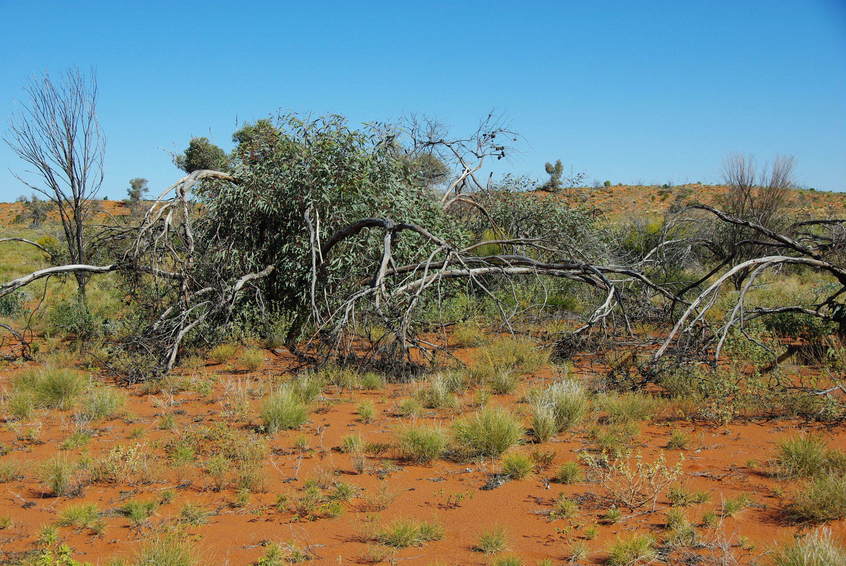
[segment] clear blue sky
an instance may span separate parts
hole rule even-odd
[[[846,190],[846,2],[842,0],[550,2],[364,2],[20,1],[0,0],[0,122],[3,131],[28,78],[43,71],[58,73],[71,66],[96,69],[100,85],[100,118],[107,140],[105,195],[121,199],[130,177],[145,176],[156,190],[179,177],[168,153],[181,150],[192,136],[206,136],[228,149],[236,124],[283,110],[317,114],[336,111],[356,122],[395,119],[410,112],[440,118],[458,134],[470,128],[490,109],[498,110],[525,141],[500,169],[542,178],[544,161],[558,159],[593,180],[633,183],[719,181],[722,158],[730,152],[750,152],[762,162],[782,153],[796,156],[798,182],[821,189]],[[0,148],[0,200],[10,200],[27,192],[8,171],[23,168],[5,145]]]

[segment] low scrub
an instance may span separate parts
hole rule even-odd
[[[609,550],[609,555],[606,564],[609,566],[633,566],[650,563],[656,558],[655,542],[653,538],[647,535],[634,535],[633,537],[618,540]]]
[[[827,473],[846,472],[846,453],[838,450],[829,449],[824,440],[818,436],[804,435],[783,441],[779,447],[779,452],[776,462],[779,475],[784,478],[811,477]]]
[[[828,529],[821,529],[797,540],[791,544],[776,551],[773,560],[773,566],[840,566],[846,563],[846,548],[836,543]]]
[[[787,516],[797,522],[820,522],[836,520],[846,517],[846,474],[829,474],[820,476],[810,482],[796,493],[794,500],[787,508]]]
[[[449,442],[446,433],[441,429],[437,427],[410,426],[402,429],[397,434],[397,447],[401,458],[416,463],[427,464],[442,456]]]
[[[20,394],[30,394],[33,404],[38,408],[50,408],[66,410],[71,408],[81,393],[85,390],[88,380],[74,370],[59,368],[41,368],[23,373],[14,380],[13,385],[14,392]]]
[[[281,430],[288,430],[300,428],[309,418],[309,408],[294,388],[288,385],[283,385],[269,396],[262,405],[261,416],[265,429],[268,433],[273,434]]]
[[[453,427],[454,440],[458,452],[465,457],[498,457],[508,449],[517,443],[523,435],[523,427],[511,413],[501,408],[485,408],[474,414],[464,418],[455,423]]]
[[[428,542],[439,540],[443,537],[444,533],[443,527],[434,523],[424,521],[408,520],[397,520],[380,531],[376,537],[378,542],[387,546],[395,548],[405,548],[413,546],[421,546]]]

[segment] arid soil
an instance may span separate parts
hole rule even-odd
[[[493,558],[474,550],[481,532],[501,525],[507,533],[507,555],[519,556],[528,565],[549,558],[557,565],[568,561],[574,543],[584,543],[589,551],[580,564],[601,564],[615,540],[639,531],[662,535],[669,503],[664,492],[654,513],[649,507],[628,512],[615,524],[604,524],[601,516],[608,510],[605,487],[597,483],[585,465],[583,480],[569,486],[550,481],[558,465],[579,459],[577,452],[589,446],[588,424],[538,446],[528,442],[517,450],[552,452],[550,465],[518,481],[490,482],[501,466],[496,460],[455,463],[438,459],[430,466],[408,464],[395,458],[391,450],[367,458],[362,468],[337,449],[346,435],[359,434],[368,443],[391,443],[396,428],[409,421],[442,423],[447,429],[458,414],[474,411],[472,392],[462,399],[461,409],[425,410],[417,419],[394,416],[397,403],[414,391],[414,384],[392,384],[376,391],[342,391],[330,386],[302,430],[284,431],[268,437],[271,451],[263,466],[264,491],[240,498],[234,489],[215,491],[198,461],[171,467],[165,447],[195,428],[220,424],[250,432],[258,423],[259,398],[271,381],[283,379],[293,368],[292,359],[267,352],[264,365],[252,373],[231,365],[211,364],[182,372],[189,380],[213,383],[210,391],[144,392],[143,385],[132,386],[123,417],[96,424],[96,435],[82,448],[61,450],[59,445],[75,431],[71,412],[50,411],[40,416],[41,428],[33,439],[11,425],[0,428],[0,446],[8,451],[0,459],[21,462],[24,479],[0,484],[0,517],[10,517],[13,525],[0,531],[0,564],[35,546],[42,526],[55,523],[61,511],[73,503],[94,502],[104,514],[105,527],[100,534],[72,527],[59,527],[60,537],[71,546],[77,559],[100,565],[115,557],[128,557],[161,525],[177,521],[185,503],[196,503],[210,513],[205,524],[187,527],[205,564],[249,565],[260,558],[268,542],[291,542],[313,554],[315,564],[369,564],[372,548],[366,537],[375,527],[401,517],[433,521],[444,526],[443,539],[398,551],[391,556],[403,564],[486,565]],[[830,429],[793,421],[753,421],[720,426],[679,421],[670,406],[640,428],[633,450],[649,462],[662,453],[670,466],[681,460],[684,473],[679,484],[691,492],[707,491],[708,501],[683,507],[684,514],[697,528],[702,545],[697,554],[716,556],[729,551],[741,564],[767,564],[767,553],[806,527],[785,523],[783,509],[797,483],[774,479],[770,463],[781,440],[812,430],[824,435],[831,447],[846,449],[846,430],[842,426]],[[77,497],[46,497],[36,472],[39,463],[60,452],[74,459],[96,459],[118,445],[138,446],[156,462],[139,482],[87,485]],[[296,498],[307,479],[327,484],[338,480],[358,489],[339,517],[303,520],[275,506],[280,493]],[[517,415],[528,413],[520,393],[552,378],[551,370],[528,377],[514,395],[491,397],[489,404],[509,406]],[[149,521],[137,527],[116,512],[128,500],[167,501],[158,505]],[[574,517],[550,520],[549,513],[561,493],[580,505]],[[245,417],[233,416],[230,405],[235,391],[253,392]],[[719,518],[722,501],[748,495],[749,505],[732,516]],[[355,409],[366,399],[375,405],[375,419],[367,424],[360,423]],[[666,448],[672,429],[685,432],[691,441],[684,450]],[[5,387],[24,366],[4,366],[0,372],[0,388]],[[667,556],[665,563],[679,564],[694,560],[687,549]],[[846,540],[846,520],[828,524],[836,538]],[[586,364],[576,364],[574,375],[585,378],[593,370]],[[702,526],[703,515],[715,511],[717,522]]]

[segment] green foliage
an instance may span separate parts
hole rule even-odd
[[[811,435],[803,435],[780,442],[778,460],[777,465],[780,475],[785,478],[810,477],[828,473],[846,472],[846,455],[842,451],[830,449],[822,438]]]
[[[130,202],[139,202],[149,190],[147,179],[138,177],[139,178],[133,178],[129,180],[129,187],[127,190],[127,195]]]
[[[580,466],[575,462],[571,461],[563,464],[559,467],[555,475],[555,480],[560,483],[565,484],[570,484],[575,483],[581,480],[582,475]]]
[[[378,542],[387,546],[398,548],[406,548],[412,546],[421,546],[427,542],[439,540],[443,537],[444,531],[443,527],[437,524],[424,521],[408,520],[397,520],[380,531],[377,536]]]
[[[84,529],[88,529],[95,533],[101,533],[105,525],[100,517],[100,512],[98,508],[95,504],[85,503],[81,503],[67,506],[60,514],[57,523],[60,526],[71,526],[80,530]]]
[[[126,401],[126,394],[121,390],[108,386],[97,386],[90,389],[81,399],[78,414],[79,417],[85,420],[97,420],[109,418],[116,414]]]
[[[502,461],[502,474],[511,479],[523,479],[533,472],[534,468],[534,463],[529,457],[521,453],[513,453],[505,456]]]
[[[633,393],[615,394],[611,393],[601,398],[599,402],[599,407],[606,412],[606,421],[613,424],[619,424],[637,421],[644,421],[650,419],[660,406],[660,401],[650,395],[641,393]]]
[[[229,170],[239,178],[238,185],[215,180],[204,182],[197,191],[205,210],[196,227],[197,257],[202,258],[196,273],[197,281],[228,281],[273,264],[277,269],[269,276],[252,283],[261,290],[267,310],[255,309],[255,317],[276,313],[297,315],[309,309],[309,281],[312,273],[309,230],[303,227],[307,215],[318,229],[317,240],[325,242],[337,229],[365,217],[385,217],[421,224],[432,232],[460,243],[461,235],[429,192],[412,183],[395,151],[371,132],[352,130],[341,116],[329,116],[308,121],[288,114],[275,122],[264,120],[246,126],[233,135],[237,144],[230,157]],[[331,250],[330,267],[324,274],[325,299],[338,301],[377,264],[382,236],[375,231],[366,231],[345,240]],[[395,242],[391,253],[398,266],[430,254],[431,248],[417,234],[407,234]],[[290,326],[294,335],[302,330],[301,319]],[[246,304],[239,309],[246,314],[250,311]]]
[[[78,469],[76,464],[61,454],[49,459],[40,466],[40,477],[47,489],[49,495],[57,497],[76,494],[80,491],[82,484],[78,475]]]
[[[23,307],[26,296],[20,291],[16,291],[14,292],[0,297],[0,317],[13,317],[18,315],[23,311]]]
[[[195,566],[199,563],[194,548],[186,538],[175,533],[155,538],[150,542],[143,546],[131,566]]]
[[[97,322],[94,316],[85,306],[75,299],[62,301],[51,308],[48,313],[48,324],[52,332],[62,335],[70,335],[80,340],[86,339],[96,335],[98,331]]]
[[[589,405],[587,396],[579,383],[571,380],[561,380],[552,384],[545,389],[530,396],[533,408],[533,429],[540,440],[544,441],[556,433],[571,429],[582,420],[587,412]]]
[[[560,189],[562,183],[561,179],[563,172],[563,166],[560,160],[556,160],[554,164],[549,162],[545,163],[545,172],[550,175],[550,179],[543,185],[543,188],[550,191],[556,191]]]
[[[810,482],[796,493],[793,502],[787,507],[787,514],[790,519],[797,522],[819,522],[837,520],[846,517],[846,473],[833,473],[818,477]]]
[[[309,410],[308,406],[291,386],[282,386],[270,395],[265,401],[262,407],[261,417],[267,432],[272,434],[282,430],[297,429],[308,420]]]
[[[16,377],[13,383],[15,393],[30,393],[36,408],[56,408],[66,410],[70,408],[85,388],[87,380],[76,371],[68,369],[46,367],[27,371]]]
[[[654,560],[657,554],[654,548],[655,542],[649,535],[634,535],[626,539],[620,539],[611,547],[607,561],[608,566],[634,566],[640,564],[645,564]]]
[[[153,501],[130,501],[121,506],[119,510],[121,514],[129,519],[132,526],[139,526],[145,523],[153,514],[157,506],[157,502]]]
[[[412,426],[401,429],[397,434],[397,447],[401,458],[418,463],[428,463],[440,457],[446,449],[448,441],[446,434],[442,429],[435,427]]]
[[[507,533],[503,527],[498,526],[486,531],[479,536],[479,540],[473,549],[486,554],[495,554],[504,551],[507,547]]]
[[[497,457],[519,441],[523,434],[523,427],[508,411],[502,408],[486,408],[474,414],[457,421],[453,427],[454,439],[460,454],[469,457],[481,456],[486,457]]]
[[[226,171],[229,165],[229,159],[225,152],[219,147],[212,143],[205,137],[197,137],[191,139],[188,146],[183,153],[175,156],[174,161],[176,166],[188,173],[198,170],[207,169],[219,171]]]
[[[846,548],[836,542],[828,529],[821,529],[796,539],[793,543],[776,551],[773,560],[773,566],[839,566],[846,563]]]

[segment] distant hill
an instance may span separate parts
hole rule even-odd
[[[582,206],[596,210],[611,221],[631,216],[641,216],[654,217],[663,215],[672,209],[677,209],[696,202],[718,206],[720,198],[728,191],[726,186],[716,185],[686,184],[675,186],[618,185],[609,187],[591,188],[584,187],[568,189],[555,193],[536,191],[527,194],[541,198],[554,198],[562,200],[573,206]],[[846,217],[846,193],[842,193],[797,189],[792,192],[789,205],[793,214],[819,218]],[[130,206],[123,201],[100,200],[97,222],[104,222],[110,217],[126,216],[130,213]],[[22,202],[0,203],[0,226],[11,226],[24,209]],[[59,220],[53,211],[49,216],[50,220]]]
[[[686,184],[675,186],[663,186],[621,185],[597,188],[580,188],[566,189],[551,196],[564,200],[574,206],[580,205],[596,209],[611,220],[629,216],[662,216],[672,208],[677,209],[689,204],[699,203],[719,206],[720,198],[729,190],[726,186],[716,185]],[[821,218],[841,217],[846,216],[846,193],[840,193],[800,189],[792,191],[789,206],[794,213]],[[539,195],[547,195],[551,194],[541,191],[534,191]]]

